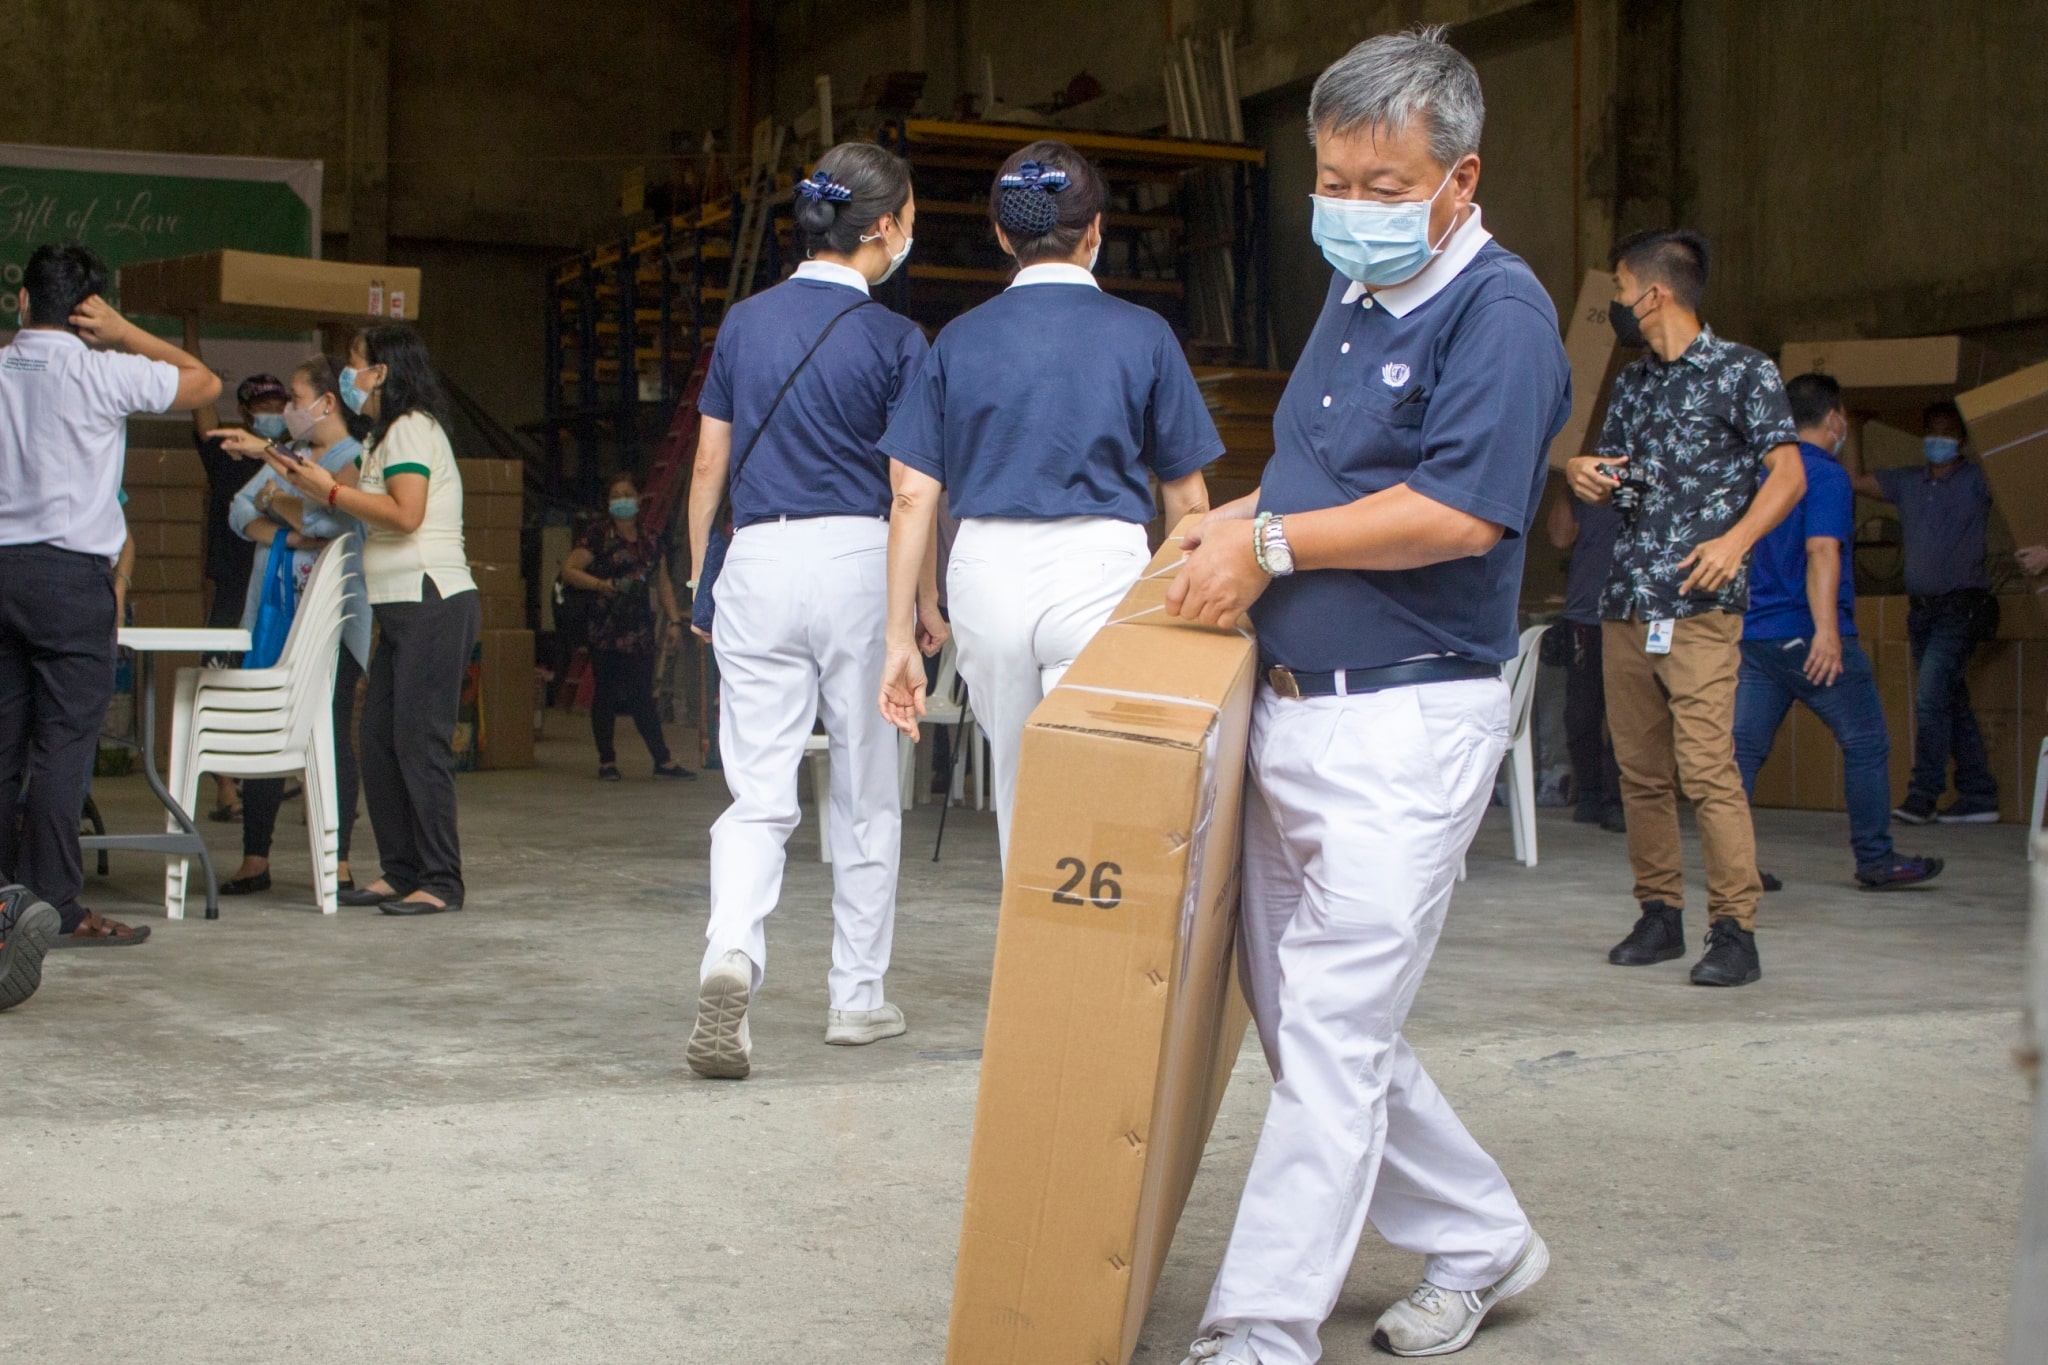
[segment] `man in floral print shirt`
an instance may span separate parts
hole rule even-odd
[[[1674,772],[1694,805],[1709,885],[1707,951],[1691,972],[1694,984],[1738,987],[1761,977],[1753,930],[1760,887],[1750,812],[1734,753],[1732,734],[1749,551],[1798,504],[1806,482],[1780,374],[1766,355],[1715,336],[1697,317],[1709,267],[1705,238],[1683,229],[1639,234],[1618,244],[1611,257],[1617,288],[1609,313],[1620,341],[1646,349],[1617,379],[1596,454],[1571,460],[1567,473],[1575,494],[1587,502],[1607,502],[1626,483],[1638,506],[1625,512],[1602,609],[1604,677],[1640,918],[1608,959],[1618,965],[1646,965],[1683,956],[1683,871]]]

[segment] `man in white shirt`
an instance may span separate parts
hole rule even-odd
[[[75,942],[117,944],[144,937],[86,911],[77,901],[83,878],[77,829],[99,730],[113,693],[116,622],[114,563],[127,536],[118,497],[125,459],[126,421],[131,414],[193,407],[216,399],[220,381],[194,357],[133,325],[103,300],[110,279],[104,262],[82,243],[54,243],[38,247],[27,263],[18,300],[23,327],[0,355],[0,882],[21,882],[59,911],[62,932]],[[0,945],[0,979],[40,969],[39,935],[17,931],[14,942]]]

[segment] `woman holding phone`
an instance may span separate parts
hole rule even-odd
[[[464,900],[451,739],[457,720],[462,682],[480,626],[480,600],[468,570],[462,530],[462,485],[444,422],[445,398],[422,341],[410,327],[385,323],[357,333],[338,385],[345,406],[370,420],[371,430],[354,487],[313,461],[298,462],[272,447],[263,458],[314,506],[353,517],[364,525],[363,577],[381,638],[369,668],[369,687],[361,724],[363,786],[382,861],[382,876],[365,888],[342,894],[344,905],[378,904],[389,915],[425,915],[462,909]]]

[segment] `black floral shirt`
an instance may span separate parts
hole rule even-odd
[[[1681,356],[1668,363],[1648,351],[1618,375],[1597,448],[1601,456],[1628,456],[1630,469],[1647,482],[1638,514],[1625,522],[1615,541],[1613,567],[1602,599],[1601,616],[1613,620],[1681,618],[1712,610],[1744,613],[1748,604],[1748,566],[1717,594],[1696,590],[1681,599],[1678,589],[1690,572],[1677,567],[1697,545],[1725,534],[1744,516],[1765,473],[1763,458],[1778,445],[1796,445],[1797,435],[1778,369],[1768,357],[1749,347],[1725,341],[1705,328]]]
[[[626,541],[609,518],[594,523],[579,543],[593,555],[585,571],[597,578],[616,581],[620,589],[614,594],[596,594],[592,603],[589,646],[592,650],[632,654],[657,653],[656,617],[660,602],[655,576],[665,571],[667,547],[662,535],[642,529],[636,540]]]

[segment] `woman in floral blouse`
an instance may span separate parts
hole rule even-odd
[[[593,524],[565,563],[561,576],[569,586],[593,592],[588,644],[595,685],[591,716],[601,780],[620,781],[613,741],[616,715],[629,713],[652,757],[656,778],[687,779],[695,775],[673,761],[664,739],[653,694],[655,663],[662,647],[672,648],[681,640],[682,620],[666,563],[667,538],[638,524],[639,496],[633,476],[621,472],[608,489],[608,519]]]

